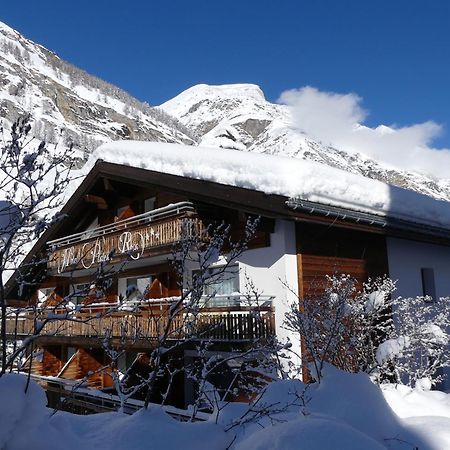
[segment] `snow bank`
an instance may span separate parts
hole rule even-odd
[[[45,406],[47,402],[45,393],[38,385],[31,381],[25,394],[26,382],[26,377],[13,374],[7,374],[0,378],[0,397],[2,406],[0,409],[0,448],[11,450],[24,450],[28,448],[32,448],[36,450],[45,449],[53,450],[58,448],[52,442],[53,434],[47,425],[51,412]],[[47,430],[46,437],[49,441],[47,445],[40,445],[35,441],[34,436],[39,435],[42,429]]]
[[[154,406],[146,410],[142,410],[131,416],[119,413],[108,413],[86,416],[79,416],[64,412],[58,412],[53,415],[53,411],[45,407],[47,402],[45,393],[40,386],[31,381],[27,394],[24,393],[26,381],[26,377],[14,374],[5,376],[0,379],[0,397],[2,404],[0,411],[0,448],[11,450],[62,450],[80,450],[140,450],[180,450],[225,449],[231,442],[230,436],[225,434],[216,424],[207,422],[183,423],[169,417],[160,407]]]
[[[372,449],[410,450],[417,447],[423,450],[450,450],[450,394],[433,391],[419,391],[404,387],[384,385],[382,390],[371,382],[367,374],[348,374],[329,366],[325,369],[323,383],[306,386],[298,382],[278,382],[271,385],[265,394],[266,398],[262,403],[279,405],[283,401],[292,404],[292,398],[303,391],[302,402],[297,402],[299,414],[294,418],[294,407],[290,406],[288,413],[272,416],[271,426],[264,424],[266,428],[262,431],[253,430],[238,442],[236,448],[240,450],[261,449],[332,450],[343,449],[347,450]]]
[[[294,450],[352,450],[371,449],[410,450],[417,447],[423,450],[441,450],[448,448],[438,444],[447,441],[444,427],[431,439],[424,433],[419,433],[417,429],[396,415],[386,401],[380,388],[372,383],[366,374],[349,374],[329,366],[324,372],[324,378],[320,384],[305,385],[297,381],[280,381],[271,384],[253,409],[271,410],[275,412],[254,423],[239,428],[235,450],[273,449]],[[443,425],[436,423],[436,428]],[[234,416],[241,417],[242,413]],[[233,406],[235,414],[237,409]]]
[[[396,414],[401,418],[405,418],[423,416],[438,416],[450,418],[450,395],[440,391],[427,391],[402,385],[386,384],[381,385],[385,399]]]
[[[246,404],[231,404],[225,407],[216,425],[214,416],[207,422],[183,423],[171,418],[157,405],[140,411],[131,416],[119,413],[108,413],[86,416],[79,416],[64,412],[54,413],[45,407],[46,401],[44,391],[31,380],[27,394],[23,393],[27,378],[17,375],[6,375],[0,379],[0,397],[3,406],[0,410],[0,448],[11,450],[54,450],[63,448],[67,450],[89,449],[104,450],[179,450],[266,450],[411,450],[416,447],[422,450],[450,450],[450,395],[436,392],[414,390],[401,386],[383,386],[381,391],[365,374],[349,374],[330,367],[325,370],[322,384],[306,385],[299,381],[280,381],[271,383],[249,412]],[[259,416],[259,410],[268,413]],[[248,421],[254,415],[258,419]],[[228,429],[233,423],[238,425]]]
[[[60,431],[64,437],[74,435],[82,438],[82,447],[74,440],[73,449],[118,450],[162,450],[180,450],[225,449],[231,442],[231,438],[222,431],[217,425],[207,422],[188,423],[180,422],[170,417],[159,406],[153,406],[146,410],[141,410],[131,416],[118,413],[105,413],[92,416],[77,416],[67,413],[57,413],[49,423]],[[64,446],[65,450],[72,450],[72,447]]]
[[[98,159],[164,173],[208,181],[260,191],[269,194],[276,194],[383,216],[393,217],[439,227],[450,228],[450,203],[436,200],[423,195],[315,162],[287,157],[264,154],[257,154],[226,149],[199,147],[152,142],[117,141],[102,145],[93,154],[83,169],[84,173],[90,170]]]
[[[370,378],[365,373],[351,374],[345,373],[331,366],[327,366],[323,373],[324,377],[320,385],[314,386],[314,392],[308,405],[309,410],[317,414],[326,414],[335,419],[343,422],[364,434],[379,441],[396,435],[400,428],[400,422],[396,416],[390,409],[379,388],[371,382]]]
[[[31,381],[27,392],[25,394],[26,381],[25,377],[13,374],[6,374],[0,380],[0,397],[1,401],[0,416],[0,449],[23,450],[30,448],[38,450],[57,450],[57,446],[54,441],[55,436],[48,424],[51,415],[51,411],[45,407],[47,401],[45,393],[38,385]],[[38,438],[42,433],[47,441],[43,443],[43,438]]]
[[[398,385],[381,385],[383,393],[388,403],[398,416],[403,419],[404,426],[417,436],[426,441],[431,448],[435,449],[446,450],[450,449],[450,395],[443,392],[435,391],[425,391],[417,388],[413,389],[406,386]]]
[[[350,450],[354,449],[375,450],[386,450],[386,447],[380,444],[369,437],[346,425],[326,418],[309,417],[307,418],[299,419],[280,424],[274,431],[272,428],[267,428],[251,436],[236,446],[235,450],[286,450],[290,449],[294,450]]]

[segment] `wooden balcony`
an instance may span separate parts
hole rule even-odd
[[[66,319],[59,319],[55,314],[45,325],[40,335],[57,339],[57,336],[85,338],[105,338],[106,336],[123,341],[134,342],[146,340],[154,340],[164,332],[168,322],[167,316],[156,316],[148,312],[128,312],[120,311],[98,316],[89,313],[77,313]],[[203,312],[195,319],[185,314],[178,315],[170,325],[169,340],[202,339],[217,341],[248,341],[269,338],[275,334],[275,328],[274,317],[272,308],[261,308],[257,310],[230,312]],[[7,335],[19,339],[32,334],[35,327],[35,321],[33,316],[29,314],[7,319]],[[44,315],[40,320],[46,319]]]
[[[48,252],[49,256],[47,266],[50,271],[60,273],[81,269],[89,269],[101,263],[114,263],[128,259],[135,260],[169,251],[171,246],[183,238],[201,234],[203,229],[202,221],[196,216],[192,203],[182,202],[161,208],[111,224],[61,238],[48,243]]]

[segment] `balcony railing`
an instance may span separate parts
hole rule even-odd
[[[54,316],[46,322],[39,336],[54,337],[60,336],[71,337],[102,338],[106,337],[122,339],[134,342],[155,339],[163,333],[168,323],[168,319],[165,315],[157,316],[144,312],[135,313],[131,312],[113,312],[99,317],[89,313],[78,313],[66,318]],[[180,314],[173,319],[170,324],[168,338],[174,340],[195,339],[203,339],[225,341],[246,341],[263,338],[268,338],[275,334],[274,316],[272,308],[261,307],[257,310],[233,312],[221,312],[201,313],[195,318],[186,314]],[[36,324],[33,315],[29,314],[7,319],[7,335],[19,338],[33,334]],[[46,317],[40,317],[41,322]]]
[[[48,242],[49,259],[47,265],[50,270],[60,273],[78,269],[88,269],[100,263],[112,263],[128,258],[136,260],[149,255],[156,249],[176,243],[184,237],[189,237],[196,234],[201,234],[203,227],[201,220],[195,216],[195,210],[190,202],[180,202],[111,224],[78,233]]]

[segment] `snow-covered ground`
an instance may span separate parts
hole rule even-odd
[[[0,410],[0,448],[11,450],[95,449],[102,450],[160,449],[233,450],[408,450],[450,450],[450,394],[436,392],[412,390],[403,386],[384,385],[381,390],[364,374],[350,374],[328,367],[321,383],[307,386],[299,381],[279,381],[271,384],[249,412],[247,404],[231,404],[224,408],[219,416],[206,422],[182,423],[166,415],[160,407],[154,406],[130,416],[119,413],[107,413],[88,416],[79,416],[64,412],[53,412],[45,407],[45,392],[32,381],[28,391],[24,393],[26,378],[19,375],[6,375],[0,379],[0,396],[2,403]],[[268,411],[254,421],[261,411]]]
[[[383,388],[383,394],[388,403],[394,411],[402,420],[405,426],[422,438],[433,445],[432,448],[446,449],[450,449],[450,394],[438,391],[424,391],[420,389],[414,389],[404,386],[385,385]]]

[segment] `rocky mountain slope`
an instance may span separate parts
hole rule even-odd
[[[439,180],[418,172],[398,170],[358,153],[351,154],[313,140],[294,127],[289,108],[285,106],[268,102],[259,86],[246,84],[216,86],[200,85],[190,88],[160,106],[166,112],[176,117],[185,125],[193,130],[200,138],[199,145],[216,146],[245,151],[284,155],[316,161],[354,173],[426,194],[438,199],[450,200],[450,180]]]
[[[0,22],[0,117],[6,125],[24,112],[30,112],[35,121],[33,131],[35,137],[53,143],[72,144],[80,152],[79,157],[83,159],[83,153],[91,151],[103,142],[118,139],[131,139],[160,141],[165,142],[196,143],[188,129],[176,120],[162,111],[140,102],[120,89],[86,73],[72,65],[60,59],[57,55],[25,38],[21,34]]]
[[[439,199],[450,200],[450,180],[439,180],[423,174],[395,169],[361,154],[347,152],[325,145],[310,138],[294,127],[289,108],[285,106],[268,102],[260,88],[250,84],[241,84],[217,86],[199,85],[188,89],[159,107],[154,108],[132,97],[122,90],[91,75],[60,59],[57,55],[25,38],[21,34],[0,22],[0,120],[6,128],[20,113],[29,112],[34,119],[33,133],[36,138],[65,145],[73,142],[81,165],[92,150],[103,142],[120,139],[144,140],[230,148],[243,151],[278,154],[317,161],[331,166],[420,192]]]

